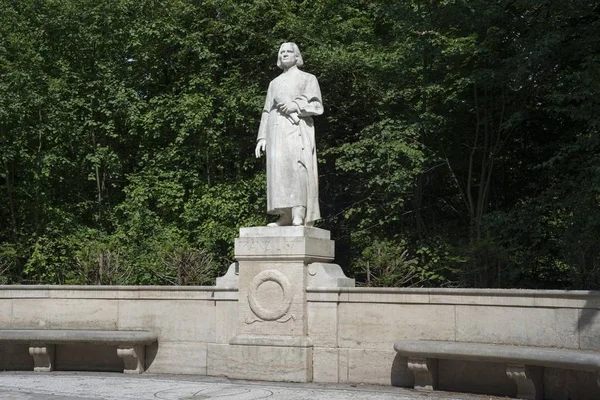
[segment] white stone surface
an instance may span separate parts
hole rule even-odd
[[[390,385],[393,372],[394,360],[396,356],[396,352],[392,349],[391,351],[379,351],[370,349],[366,350],[348,349],[348,381],[350,382],[371,384]]]
[[[516,344],[532,346],[539,346],[558,347],[575,349],[579,348],[578,321],[578,310],[572,309],[531,308],[512,307],[456,306],[456,340],[462,342],[509,344]]]
[[[207,344],[207,375],[214,376],[227,376],[229,371],[229,367],[228,366],[230,358],[229,354],[230,344]]]
[[[262,335],[238,334],[231,340],[230,345],[266,346],[285,347],[290,347],[313,348],[313,341],[307,336],[289,336],[267,335]]]
[[[338,371],[339,383],[346,383],[350,382],[349,377],[349,350],[344,348],[338,348]]]
[[[430,297],[430,293],[418,291],[402,292],[397,292],[393,290],[381,290],[386,288],[357,288],[353,290],[350,289],[346,292],[347,298],[341,300],[353,303],[377,303],[402,304],[406,303],[423,304],[431,304]]]
[[[413,375],[413,385],[415,389],[422,390],[438,390],[438,359],[430,359],[423,357],[409,357],[407,360],[407,366]]]
[[[284,260],[288,259],[295,260],[299,260],[306,263],[322,261],[333,261],[335,249],[333,240],[308,237],[246,237],[235,239],[235,256],[237,261],[270,260]]]
[[[551,291],[541,290],[533,296],[534,298],[534,306],[538,307],[561,308],[575,308],[600,309],[600,292],[566,291],[561,291],[553,290]]]
[[[216,339],[215,320],[215,307],[214,302],[199,300],[165,300],[119,300],[118,315],[118,329],[127,330],[144,329],[156,332],[159,337],[159,344],[163,341],[175,342],[180,341],[189,342],[193,341],[206,343],[210,342],[214,343]]]
[[[459,293],[452,294],[447,292],[437,293],[434,292],[430,294],[429,302],[437,304],[445,304],[449,303],[469,305],[488,305],[492,306],[497,305],[499,301],[508,306],[517,306],[530,307],[535,305],[535,298],[531,296],[524,296],[517,293],[510,293],[510,295],[498,297],[497,295],[487,295],[484,293],[475,292]]]
[[[336,348],[329,348],[313,347],[313,381],[320,383],[339,383],[339,350]]]
[[[347,348],[391,350],[396,340],[414,338],[434,340],[455,340],[455,323],[454,306],[448,305],[385,304],[369,303],[340,303],[339,309],[338,338],[338,346]]]
[[[231,339],[228,353],[227,376],[243,379],[263,379],[280,381],[310,382],[313,374],[312,341],[308,336],[307,307],[306,294],[307,272],[306,263],[312,260],[333,258],[333,241],[323,238],[329,235],[320,229],[301,227],[269,227],[244,230],[236,241],[235,256],[239,263],[239,280],[238,323],[237,335]],[[274,237],[268,235],[282,235],[287,233],[293,236],[280,236]],[[249,363],[253,363],[253,369]]]
[[[157,346],[147,346],[146,359],[147,372],[154,374],[182,374],[207,375],[207,344],[196,342],[176,342],[160,341]]]
[[[29,354],[33,357],[34,361],[34,372],[50,372],[54,371],[55,367],[55,345],[38,344],[28,347]]]
[[[225,275],[221,277],[216,277],[216,287],[237,288],[239,283],[238,272],[238,263],[231,263]]]
[[[65,329],[85,329],[112,330],[116,329],[116,318],[118,311],[118,305],[116,300],[85,299],[72,300],[68,299],[47,299],[37,298],[29,299],[22,298],[13,300],[12,315],[2,328],[14,328]]]
[[[213,286],[209,287],[195,287],[191,286],[177,287],[167,287],[169,286],[155,287],[147,287],[140,290],[137,297],[132,297],[132,299],[145,300],[201,300],[210,301],[215,300],[215,294],[231,292],[231,289],[223,288],[217,288]],[[118,298],[122,299],[130,299],[129,294]],[[183,290],[175,290],[179,288]]]
[[[0,299],[6,299],[10,300],[16,298],[30,298],[34,297],[43,298],[49,298],[49,285],[0,285]]]
[[[219,301],[215,303],[215,342],[221,344],[227,344],[236,335],[238,320],[238,302],[236,298],[236,301]]]
[[[311,288],[307,288],[307,300],[309,303],[323,303],[328,302],[337,304],[341,301],[342,293],[339,293],[338,290],[334,290],[319,288],[321,289]]]
[[[335,303],[331,303],[308,303],[308,332],[309,336],[313,341],[316,346],[328,348],[337,348],[338,343],[338,305]]]
[[[543,388],[539,387],[543,384],[542,379],[542,370],[539,368],[530,368],[523,365],[517,365],[509,364],[506,368],[506,374],[508,378],[514,381],[517,386],[517,398],[522,399],[530,399],[535,400],[543,397]]]
[[[406,303],[427,304],[431,304],[429,289],[416,289],[412,290],[404,289],[402,290],[394,288],[380,288],[359,287],[355,288],[341,289],[341,296],[340,300],[345,302],[368,303],[381,303],[402,304]]]
[[[136,345],[134,346],[119,346],[117,349],[117,356],[121,358],[124,364],[124,368],[123,372],[127,374],[140,374],[144,372],[146,363],[145,354],[145,345]]]
[[[306,314],[306,293],[304,289],[306,280],[306,272],[302,263],[294,262],[275,262],[267,263],[266,262],[243,262],[240,266],[239,315],[238,333],[274,335],[298,335],[303,336],[307,335]],[[265,282],[257,286],[255,297],[256,304],[268,311],[275,311],[281,308],[284,297],[290,300],[289,308],[281,317],[275,320],[264,320],[251,309],[248,298],[253,296],[250,292],[250,287],[257,284],[254,280],[259,274],[266,271],[274,271],[283,276],[288,285],[279,286],[273,282]]]
[[[86,300],[93,299],[99,299],[114,300],[122,298],[132,299],[135,298],[139,298],[142,291],[132,291],[130,286],[130,290],[123,290],[116,286],[81,286],[57,285],[55,286],[50,286],[47,290],[47,297],[59,299],[82,299]],[[96,288],[96,290],[90,290],[90,288]]]
[[[323,229],[313,227],[301,226],[287,226],[271,227],[265,226],[267,227],[252,227],[240,228],[239,233],[239,238],[251,237],[255,238],[278,237],[307,237],[321,239],[331,239],[330,231]]]
[[[9,327],[10,322],[12,319],[12,307],[13,301],[12,299],[0,298],[0,327]],[[2,291],[0,289],[0,294]]]
[[[230,345],[229,352],[228,377],[236,379],[264,380],[294,382],[308,382],[312,381],[312,368],[307,368],[313,364],[312,359],[313,351],[313,347],[284,347],[253,345]]]
[[[318,176],[314,126],[312,117],[323,114],[323,109],[320,88],[315,76],[299,70],[303,64],[302,57],[297,45],[293,43],[283,43],[279,49],[277,65],[285,71],[270,83],[267,93],[260,124],[255,152],[256,157],[260,157],[262,152],[266,150],[267,166],[267,213],[284,216],[277,223],[285,225],[311,225],[320,218],[320,212],[318,198]]]
[[[342,269],[339,265],[330,263],[312,263],[308,265],[308,281],[307,283],[308,287],[330,288],[347,287],[355,287],[355,280],[345,276]]]
[[[580,348],[583,350],[589,350],[600,351],[600,309],[591,309],[587,308],[585,309],[579,310],[579,315],[578,324],[579,330]]]

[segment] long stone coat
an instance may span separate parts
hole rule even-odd
[[[322,114],[323,110],[321,94],[318,82],[315,76],[293,67],[279,76],[270,83],[268,90],[257,139],[266,139],[267,179],[267,213],[272,214],[283,214],[283,209],[299,206],[306,206],[305,224],[310,226],[321,217],[318,199],[318,177],[314,127],[312,116]],[[300,112],[287,115],[280,112],[276,106],[293,101],[300,107]]]

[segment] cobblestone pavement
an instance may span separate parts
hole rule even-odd
[[[355,385],[300,384],[230,380],[225,378],[192,376],[145,375],[135,376],[112,373],[89,373],[67,372],[39,373],[25,372],[0,372],[0,400],[167,400],[190,400],[213,399],[250,400],[266,399],[315,400],[377,399],[386,400],[492,400],[499,399],[494,397],[444,392],[422,392],[401,388],[383,386]]]

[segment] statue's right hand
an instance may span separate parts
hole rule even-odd
[[[259,140],[257,143],[255,150],[255,154],[256,158],[260,158],[261,154],[262,151],[263,153],[266,149],[266,139],[259,139]]]

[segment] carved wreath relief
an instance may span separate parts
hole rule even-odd
[[[258,317],[258,319],[250,318],[245,319],[247,324],[266,321],[286,322],[294,318],[293,314],[284,319],[283,318],[288,312],[292,302],[293,296],[291,284],[286,276],[282,273],[276,270],[265,270],[256,275],[251,282],[248,293],[248,299],[250,308],[254,314]],[[266,307],[261,304],[258,299],[258,291],[260,286],[267,281],[273,282],[279,285],[283,293],[283,302],[276,305],[270,305],[270,307]]]

